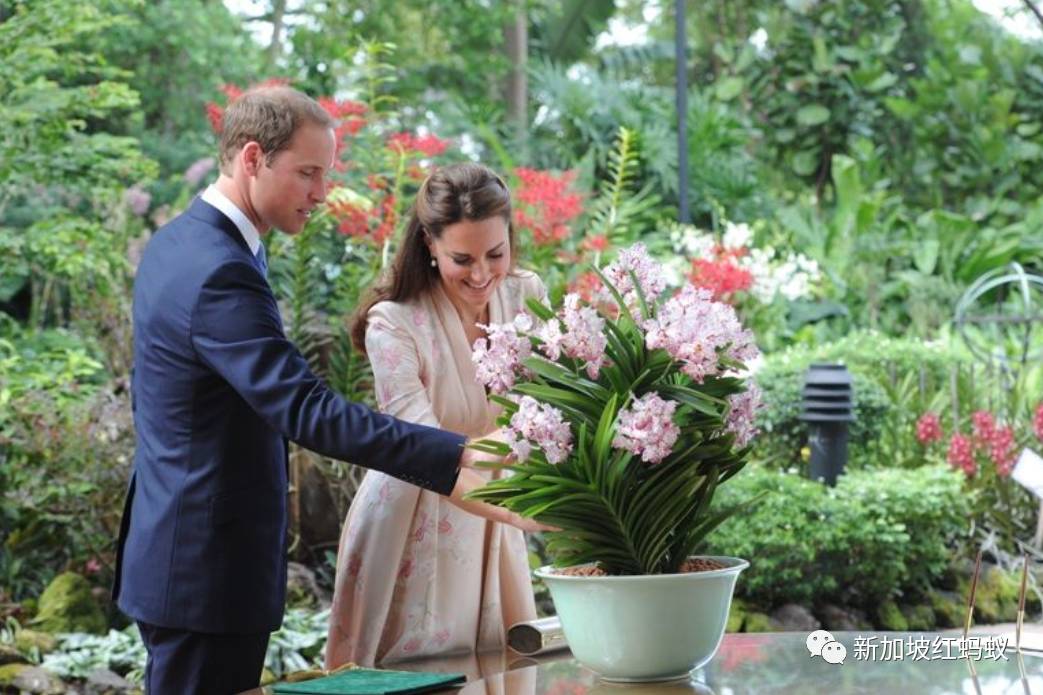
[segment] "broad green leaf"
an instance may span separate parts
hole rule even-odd
[[[743,92],[745,84],[743,78],[735,76],[731,76],[718,81],[715,88],[715,93],[718,99],[725,101],[733,99]]]
[[[807,126],[815,126],[826,122],[830,117],[830,110],[826,107],[820,104],[809,104],[800,108],[796,115],[797,122],[802,125]]]

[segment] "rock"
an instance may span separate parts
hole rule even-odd
[[[105,618],[100,608],[94,601],[89,583],[80,575],[71,572],[67,572],[57,576],[45,590],[40,598],[38,615],[31,623],[39,629],[49,633],[82,632],[97,634],[105,634],[107,626]]]
[[[927,593],[927,598],[935,615],[936,626],[940,628],[948,628],[961,627],[966,617],[966,604],[961,601],[959,594],[953,591],[932,590]]]
[[[99,669],[90,673],[86,680],[84,694],[89,695],[122,695],[135,689],[134,685],[114,672],[104,669]]]
[[[990,623],[1011,622],[1016,620],[1020,582],[1012,575],[995,566],[982,567],[975,598],[975,617],[979,623]],[[970,581],[960,587],[965,600],[969,597]]]
[[[8,645],[0,644],[0,666],[11,664],[27,663],[27,660],[19,650]]]
[[[906,620],[909,630],[918,631],[930,631],[935,629],[937,623],[935,613],[930,605],[923,604],[903,606],[899,609]]]
[[[316,580],[314,572],[300,563],[290,562],[288,566],[287,581],[287,605],[291,607],[327,607],[330,603],[330,597],[319,586]]]
[[[785,604],[771,613],[771,620],[776,631],[786,631],[809,632],[820,629],[821,624],[812,614],[810,610],[798,604]]]
[[[13,686],[14,679],[23,671],[33,667],[26,663],[10,663],[8,664],[0,665],[0,691],[6,691],[6,689]]]
[[[847,609],[831,604],[824,604],[818,610],[816,614],[824,629],[832,631],[854,631],[871,629],[872,625],[863,612],[856,609]]]
[[[31,666],[17,673],[11,681],[11,686],[22,692],[43,695],[60,695],[66,692],[66,688],[61,680],[43,668]]]
[[[908,630],[908,624],[905,617],[897,605],[893,600],[887,600],[880,605],[877,612],[877,620],[881,627],[886,630],[903,632]]]
[[[740,599],[733,599],[731,605],[727,622],[726,632],[734,633],[741,631],[746,618],[747,608],[745,602]]]
[[[338,512],[338,506],[331,490],[333,483],[316,463],[314,455],[302,455],[303,451],[294,456],[292,464],[297,466],[298,483],[297,485],[298,497],[300,545],[303,549],[326,545],[336,546],[340,538],[344,518]]]
[[[770,617],[764,613],[756,612],[748,612],[746,618],[744,628],[746,633],[759,632],[771,632],[775,630]]]
[[[958,591],[961,583],[968,580],[973,576],[974,566],[974,562],[965,558],[963,558],[949,563],[942,575],[933,583],[938,589],[949,591]]]
[[[41,656],[53,652],[57,647],[57,639],[54,635],[44,632],[26,629],[22,629],[15,633],[14,642],[16,648],[25,653],[31,652],[34,648],[38,650]]]

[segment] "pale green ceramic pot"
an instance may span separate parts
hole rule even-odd
[[[657,681],[687,677],[690,671],[703,665],[715,655],[724,634],[735,584],[739,574],[750,564],[739,558],[720,556],[702,556],[725,565],[723,569],[682,574],[590,577],[559,575],[551,566],[541,568],[535,572],[548,586],[567,641],[575,659],[604,679],[616,681]]]

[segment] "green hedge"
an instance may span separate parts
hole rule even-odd
[[[800,454],[807,441],[807,425],[799,420],[802,389],[807,368],[812,362],[836,362],[845,364],[852,375],[855,406],[855,421],[851,423],[849,442],[849,465],[855,469],[876,466],[916,466],[924,462],[922,449],[915,440],[915,421],[927,409],[945,409],[948,404],[950,373],[954,366],[967,364],[956,350],[940,344],[926,343],[919,339],[890,338],[874,332],[855,332],[838,341],[817,347],[797,346],[768,357],[755,377],[764,394],[764,407],[757,420],[763,435],[755,440],[754,459],[779,468],[803,467],[806,463]]]
[[[926,590],[944,571],[951,553],[950,545],[965,529],[969,510],[960,475],[947,467],[931,465],[912,470],[895,469],[851,472],[841,477],[834,489],[792,474],[756,467],[742,472],[718,491],[715,504],[730,504],[768,490],[769,494],[750,511],[728,519],[708,540],[708,552],[746,558],[752,564],[737,583],[737,595],[766,608],[789,602],[808,604],[831,602],[871,608],[881,601],[904,594],[916,594]]]

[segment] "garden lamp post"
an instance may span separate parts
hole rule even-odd
[[[813,480],[820,480],[831,486],[835,485],[837,478],[843,471],[847,461],[848,423],[854,421],[852,377],[843,364],[827,364],[815,363],[806,371],[800,419],[809,424],[810,476]]]
[[[676,75],[675,94],[677,117],[678,155],[678,172],[679,178],[678,187],[679,201],[678,210],[678,221],[683,224],[689,223],[691,218],[688,197],[688,156],[687,133],[687,85],[686,62],[686,32],[684,0],[675,0],[675,67]]]

